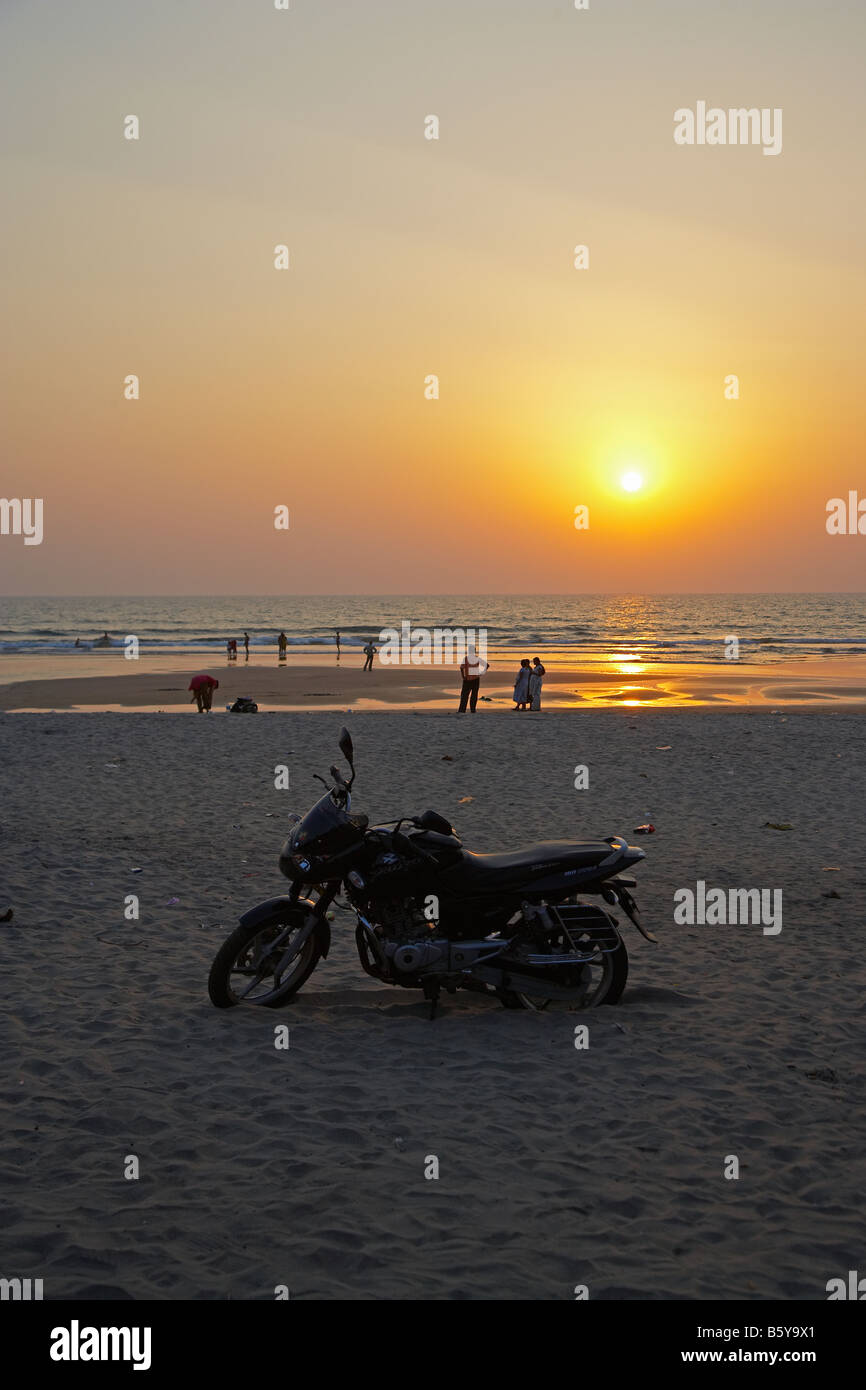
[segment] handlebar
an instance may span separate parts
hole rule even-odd
[[[392,835],[392,842],[397,849],[429,864],[438,871],[439,865],[435,857],[416,844],[399,830],[395,830]]]
[[[351,792],[350,788],[335,766],[331,766],[330,772],[336,784],[333,788],[318,774],[313,774],[315,780],[319,780],[333,798],[337,797],[348,812],[351,806]]]

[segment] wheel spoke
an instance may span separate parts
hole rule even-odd
[[[285,970],[297,957],[306,944],[308,937],[303,941],[294,943],[289,945],[288,949],[284,953],[274,971],[274,977],[275,983],[280,981]],[[275,942],[270,953],[272,954],[279,942]]]
[[[313,950],[313,939],[311,935],[298,943],[297,938],[302,929],[302,925],[265,926],[247,942],[229,970],[230,988],[237,1002],[265,1003],[285,991],[298,971],[303,969],[308,957],[308,949]]]
[[[252,980],[247,987],[238,997],[241,1000],[245,999],[260,982],[265,976],[265,972],[259,972]],[[248,972],[244,971],[239,973],[247,974]]]

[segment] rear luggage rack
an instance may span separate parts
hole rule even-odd
[[[548,905],[545,910],[553,927],[560,927],[573,948],[571,953],[535,954],[528,957],[528,963],[538,966],[585,963],[590,961],[599,953],[609,953],[618,949],[620,940],[614,919],[601,908],[590,905],[564,905],[556,906]]]

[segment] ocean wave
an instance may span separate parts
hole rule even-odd
[[[368,640],[381,647],[383,630],[408,621],[413,628],[485,629],[488,651],[500,651],[508,664],[515,657],[538,655],[591,663],[606,659],[714,664],[725,660],[726,639],[738,636],[740,661],[779,663],[806,656],[822,659],[866,653],[866,595],[565,595],[246,596],[168,596],[4,598],[0,628],[0,655],[64,653],[75,649],[99,653],[103,631],[110,633],[109,655],[119,655],[128,634],[137,636],[142,654],[189,653],[191,659],[224,659],[226,639],[234,638],[243,657],[243,631],[250,632],[250,657],[270,661],[276,652],[278,634],[284,630],[291,657],[299,661],[305,651],[327,660],[335,651],[335,629],[340,629],[342,656],[350,665]]]
[[[724,638],[691,638],[679,641],[611,636],[582,642],[556,640],[534,632],[528,635],[511,632],[500,639],[488,633],[487,648],[517,655],[538,653],[588,659],[613,658],[649,662],[693,661],[702,663],[726,661]],[[772,643],[740,638],[740,659],[794,658],[800,656],[866,655],[866,644],[852,644],[850,638],[835,641],[814,637]],[[126,638],[113,636],[107,644],[95,638],[81,638],[77,647],[74,639],[12,634],[0,639],[0,655],[81,652],[122,652]],[[226,638],[210,636],[180,636],[157,639],[137,633],[141,654],[176,653],[205,653],[225,655]],[[287,635],[287,647],[294,651],[337,651],[333,636]],[[359,653],[369,640],[381,647],[379,634],[341,636],[341,651]],[[277,650],[276,634],[250,638],[250,652],[273,654]],[[243,639],[237,638],[239,653],[244,651]]]

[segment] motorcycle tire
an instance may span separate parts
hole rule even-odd
[[[624,991],[628,975],[628,957],[625,945],[620,938],[619,944],[615,950],[609,953],[611,968],[608,986],[603,995],[592,1003],[591,1007],[619,1004]],[[497,988],[495,992],[505,1008],[514,1009],[543,1010],[550,1001],[540,996],[531,998],[515,991]]]
[[[297,969],[279,989],[264,997],[245,999],[238,997],[231,987],[232,969],[241,954],[260,935],[271,926],[276,930],[285,926],[284,922],[275,921],[271,924],[263,923],[238,926],[223,943],[214,959],[208,978],[208,991],[211,1002],[216,1008],[229,1008],[246,1003],[268,1008],[281,1008],[289,1004],[315,969],[321,957],[321,953],[315,932],[308,938],[302,949]]]

